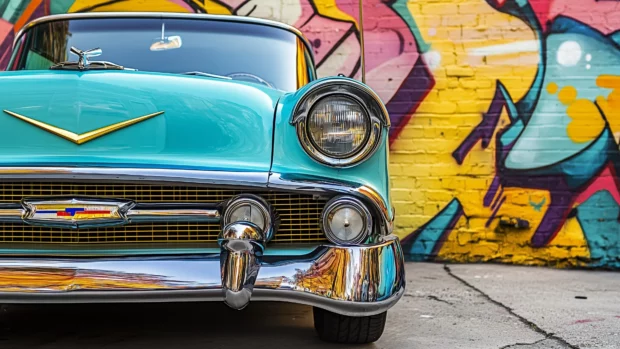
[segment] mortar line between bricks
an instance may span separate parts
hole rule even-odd
[[[531,321],[522,316],[518,314],[511,308],[498,301],[495,300],[483,291],[453,273],[452,272],[448,265],[444,264],[444,269],[448,275],[462,283],[464,285],[480,294],[484,298],[490,302],[506,310],[510,314],[518,319],[529,328],[545,337],[545,339],[550,339],[554,340],[567,347],[573,349],[579,349],[579,347],[571,344],[564,339],[552,333],[547,332]]]

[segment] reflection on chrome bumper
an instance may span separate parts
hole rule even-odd
[[[0,258],[0,303],[25,303],[156,302],[181,301],[224,301],[219,253],[186,256],[107,258]],[[345,246],[326,245],[317,247],[313,252],[300,256],[264,256],[254,286],[251,301],[281,301],[312,305],[345,315],[370,315],[384,312],[397,302],[404,292],[405,285],[403,255],[397,238],[389,236],[381,243],[373,245]]]

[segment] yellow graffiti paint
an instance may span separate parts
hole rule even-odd
[[[314,4],[318,13],[322,16],[335,19],[337,20],[346,21],[357,24],[357,20],[339,8],[336,3],[336,0],[322,0],[320,1],[315,1]]]
[[[596,105],[591,101],[586,99],[577,99],[578,91],[572,86],[565,86],[560,91],[557,97],[562,104],[567,105],[566,113],[572,119],[567,128],[567,134],[571,140],[577,143],[582,143],[589,142],[599,136],[605,127],[605,120],[600,116],[600,112]],[[547,91],[551,94],[555,94],[558,88],[556,83],[550,83],[547,87]]]
[[[449,1],[424,0],[408,3],[408,7],[416,22],[423,38],[440,57],[440,64],[432,70],[436,85],[423,101],[411,120],[391,146],[391,169],[393,199],[397,212],[396,233],[403,236],[418,228],[430,220],[454,198],[459,200],[468,218],[462,217],[447,237],[438,255],[439,259],[463,262],[492,260],[529,264],[542,264],[551,259],[574,262],[576,257],[588,259],[589,253],[579,224],[567,223],[547,248],[531,248],[531,239],[551,202],[548,191],[517,188],[504,188],[505,201],[496,213],[496,218],[489,222],[494,208],[483,206],[484,197],[495,175],[495,134],[485,150],[478,143],[466,157],[462,165],[457,164],[451,154],[481,120],[481,115],[487,111],[495,93],[496,80],[502,82],[514,101],[521,99],[530,88],[535,78],[539,62],[536,35],[526,24],[509,15],[496,11],[484,0],[460,2],[458,6]],[[532,225],[527,229],[508,229],[499,227],[498,222],[501,217],[526,219]],[[509,123],[508,115],[504,109],[496,132]],[[546,85],[548,93],[555,94],[559,89],[556,83]],[[575,93],[568,89],[561,95],[568,101]],[[555,247],[564,244],[577,247],[569,250]],[[506,29],[506,23],[510,23],[510,29]]]
[[[173,2],[165,0],[131,0],[111,2],[108,0],[76,0],[70,8],[68,12],[81,12],[87,9],[93,12],[120,12],[145,11],[145,10],[157,12],[188,12],[187,8]]]
[[[577,91],[574,87],[570,86],[564,86],[560,91],[558,95],[558,99],[564,104],[567,105],[571,103],[576,99],[577,95]]]
[[[232,14],[231,10],[216,0],[192,0],[193,4],[197,5],[200,8],[205,12],[209,14],[231,15]]]
[[[549,94],[554,94],[556,93],[558,89],[558,85],[556,83],[552,82],[547,85],[547,90]]]
[[[567,111],[568,116],[572,119],[567,128],[567,133],[570,139],[578,143],[582,143],[591,141],[600,135],[605,127],[605,123],[604,119],[600,117],[600,111],[592,101],[584,99],[579,99],[568,106]]]
[[[599,87],[608,89],[612,89],[612,91],[607,97],[599,96],[596,101],[608,121],[613,133],[616,135],[616,139],[620,138],[619,136],[620,132],[620,76],[616,75],[602,75],[598,77],[596,82]]]

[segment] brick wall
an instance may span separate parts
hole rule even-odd
[[[487,261],[564,266],[620,267],[620,195],[618,188],[620,114],[620,2],[599,0],[364,0],[367,80],[386,102],[393,125],[390,136],[392,192],[397,211],[396,232],[402,237],[407,257],[418,260]],[[6,0],[0,3],[0,64],[7,61],[6,53],[14,32],[30,19],[44,14],[84,11],[172,11],[248,15],[279,20],[299,27],[313,44],[321,76],[343,73],[358,78],[360,73],[357,0],[118,0]]]

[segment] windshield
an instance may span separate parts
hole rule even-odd
[[[64,61],[77,61],[78,57],[70,52],[71,46],[84,51],[101,47],[101,55],[89,58],[90,61],[105,61],[141,71],[172,73],[207,73],[268,85],[284,91],[293,91],[297,89],[300,81],[308,80],[308,71],[297,67],[305,65],[306,54],[301,41],[295,34],[284,29],[249,23],[196,19],[136,18],[88,18],[54,21],[39,24],[27,31],[18,44],[9,70],[44,70]],[[299,74],[307,75],[300,78]]]

